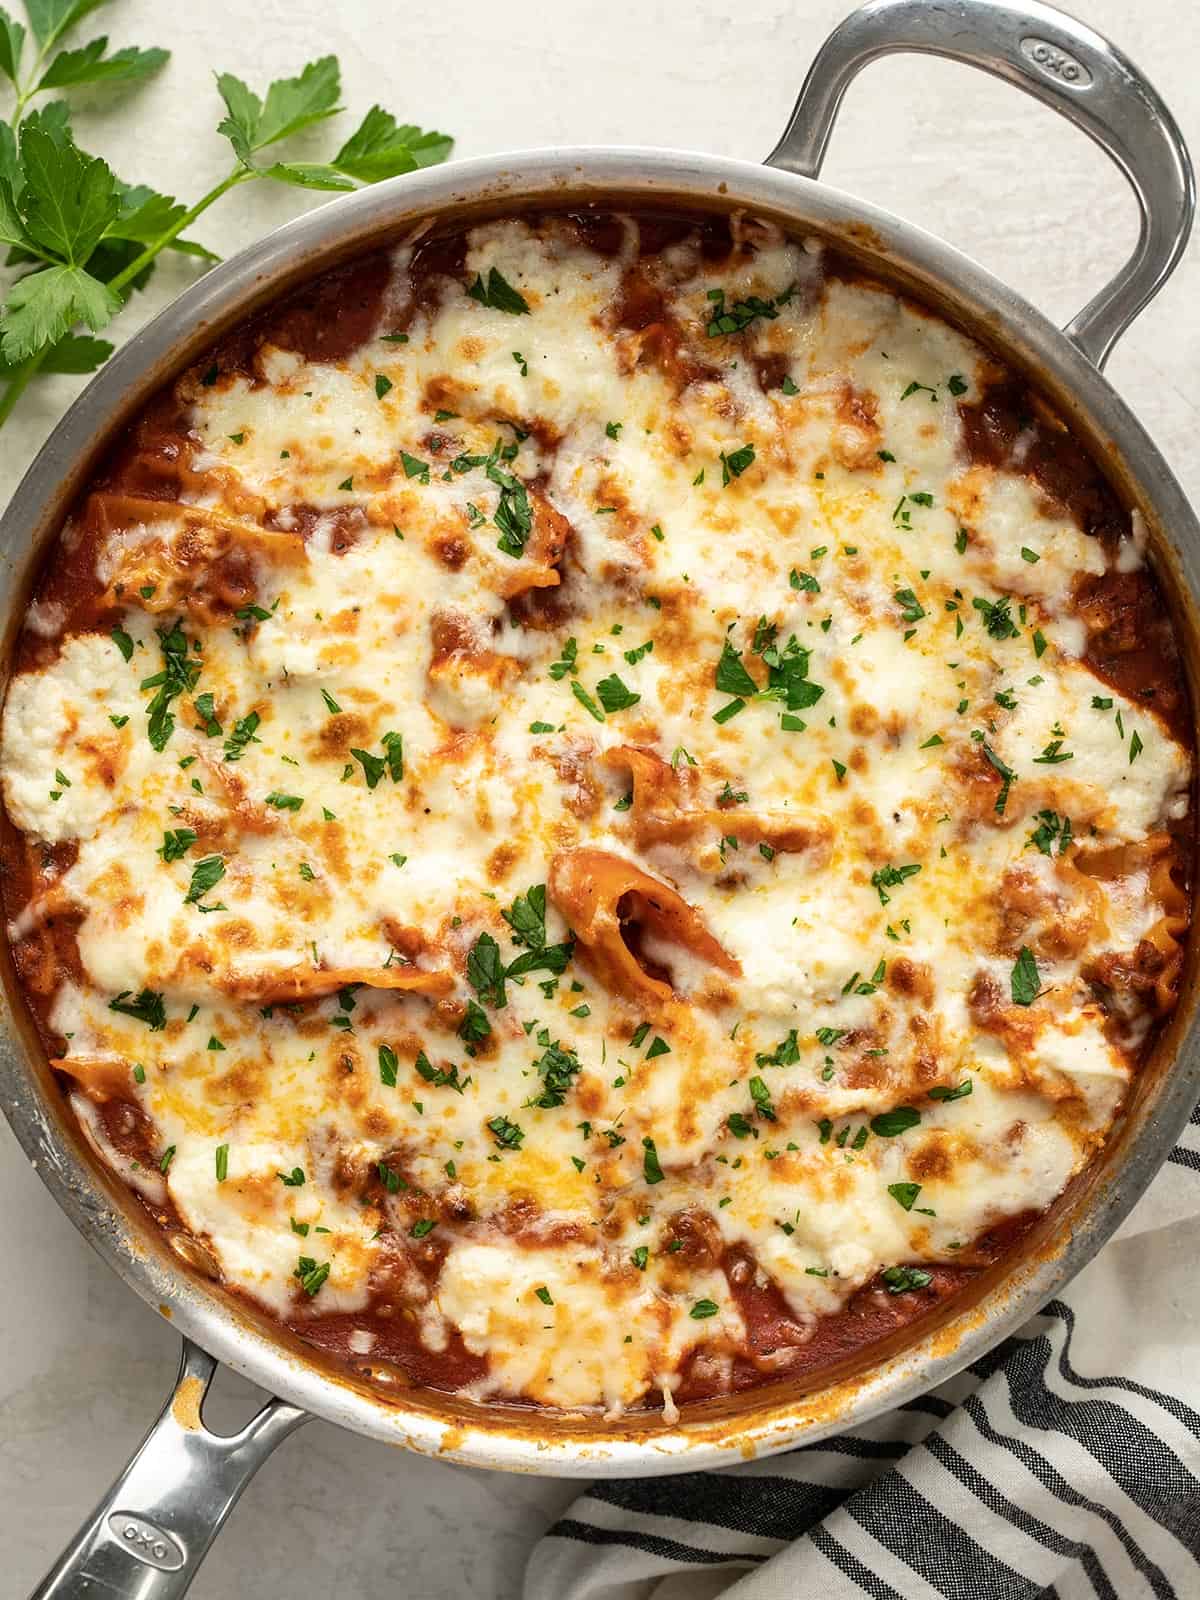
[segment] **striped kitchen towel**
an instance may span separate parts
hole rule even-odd
[[[1200,1229],[1200,1110],[1158,1178],[1117,1236],[1067,1289],[1013,1337],[939,1389],[840,1437],[726,1471],[596,1483],[536,1546],[526,1577],[525,1600],[860,1600],[1200,1600]]]

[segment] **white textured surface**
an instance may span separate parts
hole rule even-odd
[[[756,159],[774,144],[808,60],[846,6],[839,0],[742,0],[734,18],[713,0],[682,8],[657,0],[561,0],[557,8],[502,9],[474,0],[444,0],[413,15],[378,0],[207,0],[191,5],[122,0],[93,21],[121,43],[166,44],[176,53],[167,71],[115,114],[98,95],[78,120],[83,140],[106,154],[121,173],[194,198],[225,169],[209,67],[233,70],[258,85],[269,61],[290,72],[311,55],[336,50],[354,115],[377,99],[401,116],[458,134],[460,155],[569,142],[669,144]],[[850,94],[827,167],[828,180],[922,222],[972,253],[1054,315],[1065,320],[1124,258],[1135,235],[1135,208],[1121,181],[1089,142],[1013,90],[942,62],[895,59],[876,66]],[[138,1440],[174,1373],[176,1338],[99,1263],[57,1210],[5,1130],[0,1137],[0,1213],[6,1218],[6,1294],[0,1310],[0,1536],[7,1594],[25,1593]],[[285,1445],[252,1487],[191,1590],[196,1600],[409,1597],[513,1597],[531,1541],[574,1493],[570,1484],[476,1474],[403,1456],[314,1423]],[[1200,498],[1200,462],[1192,449],[1200,403],[1200,250],[1196,249],[1118,351],[1108,370],[1156,438],[1192,496]],[[1145,68],[1200,149],[1200,34],[1170,0],[1076,0],[1075,10],[1118,41]],[[294,213],[304,197],[264,186],[229,197],[196,232],[227,253]],[[1,439],[0,496],[7,495],[77,384],[57,378],[34,388]],[[125,322],[127,330],[188,281],[189,267],[170,263]],[[247,1414],[250,1386],[227,1377],[211,1411],[218,1426]]]

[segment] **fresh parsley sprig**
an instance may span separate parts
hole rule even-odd
[[[144,287],[162,250],[171,249],[207,263],[218,259],[212,251],[183,235],[222,195],[247,182],[268,179],[308,189],[344,191],[444,161],[452,148],[451,137],[399,122],[376,104],[328,163],[279,160],[276,146],[340,112],[340,65],[333,55],[311,62],[295,77],[272,81],[262,98],[232,73],[216,76],[226,113],[217,128],[232,144],[236,165],[194,205],[119,178],[102,158],[81,150],[74,140],[67,101],[55,98],[31,110],[32,101],[45,94],[82,85],[130,86],[165,67],[168,51],[130,46],[111,52],[105,35],[73,48],[58,48],[65,34],[111,0],[24,0],[28,27],[0,6],[0,89],[7,79],[16,98],[7,123],[0,123],[0,240],[18,274],[8,288],[0,318],[0,427],[6,421],[26,387],[40,373],[91,373],[109,357],[114,346],[94,335],[114,318],[135,290]]]

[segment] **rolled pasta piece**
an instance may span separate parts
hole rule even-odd
[[[97,493],[88,502],[87,516],[102,539],[100,562],[107,580],[105,603],[119,607],[136,594],[141,609],[156,614],[185,608],[205,624],[217,621],[255,599],[256,557],[277,564],[296,564],[306,560],[305,544],[297,535],[269,530],[213,509],[128,495]]]
[[[632,1000],[668,1001],[674,997],[672,985],[648,973],[627,941],[626,932],[643,929],[662,943],[674,944],[730,976],[741,976],[741,968],[705,926],[699,914],[675,890],[618,855],[592,848],[561,852],[553,858],[548,877],[548,894],[573,929],[582,957],[606,986]]]
[[[826,848],[832,839],[832,827],[825,818],[803,818],[789,812],[748,809],[742,806],[730,810],[698,801],[696,769],[689,767],[679,772],[655,752],[644,747],[622,745],[607,750],[603,758],[608,765],[629,772],[634,790],[628,818],[640,849],[663,843],[684,843],[707,831],[719,837],[735,830],[739,841],[751,845],[766,843],[776,852],[801,852],[820,846]]]

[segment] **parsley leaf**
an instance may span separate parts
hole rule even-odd
[[[245,717],[237,720],[232,733],[224,742],[224,762],[235,762],[239,760],[249,744],[262,742],[255,735],[261,720],[257,712],[251,712]]]
[[[895,1137],[918,1125],[921,1120],[921,1114],[916,1108],[909,1106],[901,1106],[870,1118],[870,1131],[880,1137]]]
[[[916,1200],[922,1189],[922,1185],[914,1182],[899,1182],[887,1185],[887,1193],[906,1211],[911,1211]]]
[[[653,1185],[663,1181],[665,1175],[661,1167],[657,1153],[655,1141],[649,1137],[644,1137],[642,1141],[644,1153],[643,1160],[643,1172],[644,1180],[648,1185]]]
[[[38,81],[36,91],[97,82],[131,81],[148,77],[161,68],[169,58],[169,51],[157,48],[144,50],[130,46],[106,57],[108,38],[101,36],[78,48],[59,52]]]
[[[1022,945],[1017,960],[1013,966],[1010,979],[1012,1000],[1015,1004],[1027,1007],[1033,1004],[1040,991],[1040,976],[1036,959],[1028,947]]]
[[[506,1007],[505,971],[496,939],[486,932],[481,932],[468,955],[467,976],[482,1002],[498,1009]]]
[[[194,866],[188,891],[185,897],[185,904],[195,904],[225,876],[226,867],[224,859],[220,856],[211,856],[203,859]]]
[[[233,74],[218,75],[217,86],[228,113],[217,127],[230,141],[239,160],[246,167],[252,166],[252,154],[334,114],[339,110],[340,77],[337,59],[331,55],[306,65],[298,77],[271,82],[263,101]]]
[[[156,852],[164,862],[168,863],[182,858],[198,838],[193,830],[186,828],[164,831],[163,844]]]
[[[477,274],[475,281],[467,290],[468,295],[484,307],[514,315],[529,314],[530,308],[526,300],[503,276],[495,266],[490,269],[486,283],[481,274]]]
[[[629,708],[638,703],[641,698],[640,694],[629,690],[618,675],[614,673],[598,682],[596,692],[605,711],[610,714]]]
[[[886,892],[887,888],[898,886],[921,871],[921,863],[910,863],[899,867],[888,864],[873,873],[870,882],[877,891],[881,905],[885,906],[890,903],[890,897]]]
[[[545,913],[546,907],[546,884],[530,886],[525,895],[518,895],[509,909],[501,913],[510,926],[514,943],[525,946],[532,950],[540,950],[546,943]]]
[[[714,680],[715,686],[721,692],[737,696],[751,697],[758,693],[758,685],[743,664],[741,651],[736,650],[727,638],[724,643],[721,657],[715,670]]]
[[[393,116],[377,104],[367,112],[359,126],[334,157],[332,164],[337,170],[365,183],[372,183],[444,161],[450,153],[454,142],[449,136],[436,132],[427,132],[412,124],[397,124]]]
[[[519,1150],[524,1140],[524,1130],[520,1125],[501,1115],[489,1119],[486,1125],[491,1132],[498,1147],[502,1149]]]
[[[563,1105],[568,1091],[581,1070],[581,1064],[575,1051],[556,1040],[544,1049],[542,1055],[533,1062],[534,1069],[539,1072],[543,1080],[542,1092],[525,1103],[531,1106],[548,1109]]]
[[[741,476],[755,461],[755,447],[751,442],[728,454],[721,452],[719,458],[722,465],[722,487],[727,486],[736,478]]]
[[[109,1004],[109,1010],[129,1016],[146,1024],[151,1031],[161,1031],[167,1026],[163,994],[146,988],[134,998],[130,998],[131,991],[122,991]]]

